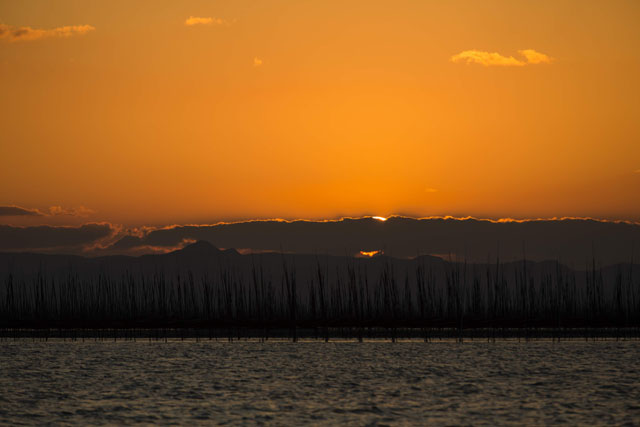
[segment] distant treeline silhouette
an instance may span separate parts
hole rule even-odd
[[[515,328],[525,333],[542,328],[640,328],[640,279],[633,276],[632,264],[619,265],[613,281],[607,281],[594,261],[589,270],[580,272],[570,270],[558,263],[549,271],[534,275],[528,261],[522,261],[506,269],[498,259],[491,265],[470,265],[459,262],[444,261],[441,268],[419,263],[412,269],[399,270],[391,258],[383,259],[381,269],[373,276],[366,271],[366,265],[348,260],[344,269],[330,269],[319,260],[312,275],[301,281],[293,263],[281,255],[281,270],[277,281],[256,262],[245,275],[223,265],[213,273],[140,274],[124,273],[117,275],[100,273],[87,277],[69,271],[65,277],[44,274],[41,270],[30,279],[19,278],[9,271],[0,283],[0,328],[185,328],[254,330],[265,336],[277,329],[286,329],[294,340],[299,329],[312,330],[320,337],[328,338],[331,328],[348,328],[361,337],[370,328],[384,328],[391,332],[410,328],[424,331],[426,337],[432,329],[447,328],[459,331],[480,328]]]

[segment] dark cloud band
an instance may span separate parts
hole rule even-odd
[[[0,251],[39,251],[83,254],[92,256],[114,254],[140,255],[146,253],[166,252],[184,247],[186,243],[203,240],[221,248],[233,248],[245,253],[279,252],[322,255],[353,256],[366,252],[379,252],[393,257],[408,258],[424,255],[436,255],[444,258],[463,259],[473,262],[486,262],[499,256],[503,260],[526,259],[535,260],[557,260],[578,268],[585,267],[593,258],[606,265],[632,261],[634,247],[640,247],[640,225],[633,223],[575,219],[517,221],[493,221],[470,219],[439,218],[419,219],[395,217],[383,221],[372,218],[346,219],[335,221],[254,221],[208,225],[171,226],[143,232],[124,232],[110,223],[91,223],[76,227],[35,226],[29,227],[0,226]]]
[[[419,219],[394,217],[384,222],[372,218],[350,219],[323,222],[301,221],[257,221],[201,226],[177,226],[153,230],[141,237],[129,235],[115,243],[110,249],[116,251],[126,251],[143,246],[172,248],[187,240],[205,240],[220,248],[250,249],[257,252],[266,251],[338,255],[353,255],[363,251],[382,251],[388,255],[405,258],[428,254],[468,259],[473,262],[486,262],[488,257],[500,256],[504,259],[520,259],[524,256],[533,260],[556,259],[582,267],[594,256],[601,262],[609,263],[626,262],[632,258],[633,245],[640,246],[640,225],[630,223],[577,219],[518,221],[499,222],[482,220],[441,218]]]
[[[43,214],[37,210],[33,209],[29,209],[16,206],[0,206],[0,217],[5,216],[43,216]]]
[[[94,244],[100,240],[108,237],[112,235],[114,231],[114,227],[110,224],[106,223],[89,223],[78,227],[46,226],[18,227],[6,225],[0,225],[0,250],[5,251],[46,250],[58,248],[62,251],[67,252],[82,252],[84,246]]]

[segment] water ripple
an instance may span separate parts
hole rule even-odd
[[[20,340],[0,343],[0,420],[1,424],[198,424],[225,423],[358,425],[435,424],[640,424],[640,343],[636,341],[614,342],[476,342],[390,343],[386,342],[344,343],[299,342],[153,342],[37,342]]]

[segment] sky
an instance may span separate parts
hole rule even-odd
[[[417,217],[444,215],[502,218],[586,217],[640,221],[640,1],[416,1],[192,1],[0,0],[0,223],[21,226],[41,224],[72,225],[101,222],[133,227],[271,218],[316,219],[396,214]]]

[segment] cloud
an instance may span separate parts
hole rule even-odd
[[[53,206],[49,207],[48,211],[43,211],[36,209],[25,208],[17,206],[0,206],[0,217],[5,216],[67,216],[80,217],[82,218],[87,217],[95,213],[94,210],[81,206],[73,208],[64,208],[60,206]]]
[[[51,29],[40,29],[29,27],[20,27],[4,25],[0,24],[0,40],[4,40],[9,42],[28,41],[32,41],[45,38],[66,38],[85,34],[96,29],[92,25],[84,25],[64,26]]]
[[[452,56],[450,60],[455,63],[478,64],[485,66],[521,66],[545,63],[549,63],[553,60],[549,56],[531,49],[517,51],[524,57],[524,61],[511,56],[505,56],[495,52],[489,52],[477,50],[467,50]]]
[[[42,216],[45,215],[36,209],[29,209],[16,206],[0,206],[0,216]]]
[[[493,53],[475,50],[467,50],[455,55],[451,57],[451,61],[455,63],[464,62],[467,64],[475,63],[487,66],[524,66],[525,63],[511,56],[507,57],[495,52]]]
[[[101,240],[111,237],[117,229],[109,223],[89,223],[75,227],[61,226],[50,226],[46,225],[40,226],[21,227],[5,225],[0,225],[0,251],[16,251],[32,250],[45,251],[54,249],[66,252],[81,252],[84,247],[97,244]]]
[[[525,57],[528,64],[533,64],[550,63],[552,62],[552,58],[542,53],[536,51],[532,49],[527,49],[525,50],[520,50],[518,51],[521,55]]]
[[[254,67],[258,67],[262,65],[263,63],[263,62],[260,58],[256,57],[254,57],[253,64]]]
[[[95,211],[86,207],[82,206],[75,208],[63,208],[60,206],[51,206],[49,209],[49,216],[68,216],[83,217],[87,217],[95,213]]]
[[[185,26],[206,25],[230,25],[230,22],[227,21],[220,18],[206,17],[197,17],[191,16],[185,20]]]

